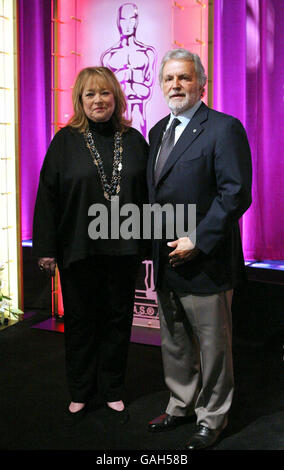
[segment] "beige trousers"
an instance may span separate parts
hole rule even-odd
[[[231,405],[234,387],[232,352],[232,329],[231,312],[232,290],[212,295],[180,295],[165,289],[157,291],[160,316],[161,340],[163,364],[166,383],[171,393],[169,402],[166,411],[169,415],[182,416],[196,413],[197,423],[213,429],[223,429],[227,423],[227,415]]]

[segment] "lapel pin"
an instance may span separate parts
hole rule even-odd
[[[193,133],[195,133],[197,130],[198,129],[193,129]]]

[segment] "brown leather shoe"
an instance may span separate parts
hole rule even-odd
[[[217,440],[221,432],[221,430],[217,429],[210,429],[207,427],[202,425],[198,425],[197,430],[193,435],[189,441],[185,446],[187,450],[195,450],[204,449],[212,446]]]
[[[148,431],[153,432],[158,432],[165,431],[173,429],[182,424],[184,424],[189,421],[189,417],[183,417],[185,416],[180,417],[171,415],[165,413],[149,422],[148,427]]]

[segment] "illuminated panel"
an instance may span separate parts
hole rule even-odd
[[[72,89],[75,78],[78,72],[78,59],[80,56],[77,45],[78,29],[82,21],[77,14],[77,0],[52,0],[52,93],[53,134],[55,133],[68,122],[73,113],[72,98]],[[55,315],[63,316],[64,312],[60,281],[58,269],[55,278],[52,279],[52,314]]]
[[[53,16],[52,20],[53,26],[53,48],[52,52],[53,58],[53,89],[54,131],[57,131],[60,127],[64,126],[73,114],[72,99],[72,88],[77,72],[77,65],[79,54],[77,47],[77,29],[80,24],[76,16],[77,4],[77,0],[70,0],[66,1],[58,0],[53,2],[52,12]]]
[[[18,139],[17,132],[17,124],[16,101],[17,96],[16,63],[16,3],[12,0],[0,0],[0,68],[1,72],[0,77],[0,264],[4,264],[4,270],[2,274],[2,293],[12,299],[12,308],[21,308],[20,289],[21,278],[20,257],[18,202],[19,180],[18,181],[17,143]],[[10,314],[10,319],[15,320],[12,314]]]
[[[172,26],[173,48],[179,48],[179,47],[187,49],[194,53],[198,54],[205,69],[206,74],[208,75],[208,40],[209,0],[180,0],[178,1],[173,1],[173,22]],[[208,95],[207,92],[202,100],[207,103],[208,99]]]

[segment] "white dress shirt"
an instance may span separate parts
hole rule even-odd
[[[170,117],[166,130],[167,130],[171,123],[174,118],[178,118],[181,122],[175,129],[175,144],[190,121],[195,113],[199,108],[203,101],[199,100],[193,107],[176,116],[175,116],[171,113]]]

